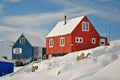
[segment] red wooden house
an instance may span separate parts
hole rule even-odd
[[[71,19],[72,20],[66,20],[66,16],[65,15],[65,20],[60,22],[58,22],[58,23],[47,36],[46,39],[46,51],[47,55],[52,56],[62,55],[72,52],[82,50],[84,50],[96,47],[98,46],[107,44],[107,38],[105,37],[100,36],[99,34],[94,27],[90,21],[87,17],[88,16],[83,16]]]

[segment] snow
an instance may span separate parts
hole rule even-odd
[[[15,67],[15,72],[11,74],[1,77],[0,76],[0,80],[120,80],[120,75],[119,77],[120,71],[119,72],[120,64],[120,40],[115,40],[110,43],[110,46],[102,46],[95,48],[81,51],[70,53],[62,57],[55,57],[51,59],[38,62],[34,62],[27,65],[23,67]],[[79,55],[84,52],[85,54],[89,53],[93,54],[90,57],[83,60],[77,61],[76,58]],[[33,66],[38,66],[38,69],[34,72],[31,71],[32,67]]]
[[[5,59],[0,56],[0,61],[7,61]]]
[[[103,80],[101,79],[108,80],[119,80],[120,78],[119,76],[120,72],[119,70],[120,66],[120,58],[118,58],[118,59],[114,61],[110,64],[105,67],[99,71],[89,79],[93,80],[97,80],[95,79],[99,80]],[[100,79],[98,79],[98,78],[99,78]]]
[[[47,36],[48,37],[58,36],[61,35],[70,34],[76,27],[83,18],[85,16],[81,16],[81,17],[74,18],[70,20],[69,21],[68,19],[66,24],[64,24],[64,21],[58,22],[57,24],[53,29]]]

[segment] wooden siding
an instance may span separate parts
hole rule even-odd
[[[71,35],[62,35],[64,36],[60,36],[48,38],[46,40],[46,53],[49,54],[64,54],[70,52],[71,52]],[[64,46],[60,46],[60,38],[65,38],[65,45]],[[54,40],[54,46],[53,47],[49,47],[49,40],[52,39]]]
[[[71,34],[72,36],[72,45],[73,43],[72,51],[76,51],[83,50],[96,47],[99,46],[100,37],[98,33],[95,28],[94,28],[92,24],[88,19],[89,18],[85,17],[83,19],[77,26],[73,31]],[[82,31],[82,21],[90,22],[89,23],[89,31]],[[83,39],[83,43],[76,43],[75,40],[76,37],[82,37]],[[96,43],[94,44],[93,45],[91,40],[92,38],[96,38]]]
[[[25,39],[25,44],[20,44],[19,41],[21,37],[24,37],[22,34],[15,44],[12,49],[12,59],[29,59],[31,57],[32,59],[33,55],[33,48],[30,43],[29,43],[27,39]],[[13,51],[14,48],[22,48],[22,53],[20,54],[14,54]]]

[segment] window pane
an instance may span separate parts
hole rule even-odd
[[[78,42],[79,40],[77,37],[76,41]]]
[[[60,46],[64,46],[65,44],[65,39],[64,38],[60,38]]]
[[[84,22],[83,20],[82,25],[82,31],[89,31],[89,22]]]
[[[54,43],[53,39],[50,39],[49,42],[49,47],[53,47]]]
[[[75,40],[76,43],[83,43],[83,38],[81,37],[76,37]]]
[[[13,49],[13,53],[16,53],[16,49]]]
[[[22,52],[22,48],[14,48],[13,51],[13,53],[17,54],[21,54]]]
[[[20,44],[25,44],[25,38],[20,38],[20,42],[19,40]]]
[[[22,49],[20,47],[19,49],[19,53],[22,53]]]
[[[95,44],[96,42],[96,38],[92,38],[92,44]]]

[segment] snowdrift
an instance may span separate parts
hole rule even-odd
[[[120,40],[115,40],[110,43],[110,46],[102,46],[92,49],[86,50],[70,53],[62,57],[56,57],[49,60],[46,60],[36,63],[35,62],[20,68],[14,68],[16,69],[14,73],[1,77],[0,80],[120,80],[120,75],[119,77],[120,71],[119,72],[120,64]],[[83,60],[77,61],[76,58],[79,55],[84,52],[85,54],[90,53],[92,54],[90,58],[87,58]],[[38,66],[38,69],[34,72],[31,70],[34,65]]]

